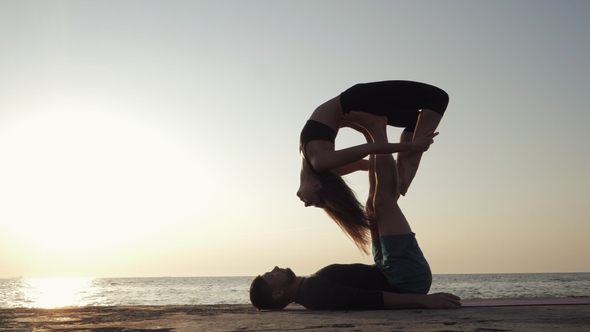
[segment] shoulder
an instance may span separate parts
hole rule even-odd
[[[320,276],[316,275],[312,275],[305,278],[302,283],[298,291],[297,297],[301,295],[309,299],[319,296],[320,297],[335,286],[338,285],[327,278]]]
[[[325,302],[334,298],[334,287],[338,286],[327,279],[316,275],[312,275],[304,279],[296,295],[295,302],[309,309],[319,309],[325,307]]]

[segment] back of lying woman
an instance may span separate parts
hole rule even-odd
[[[370,242],[370,234],[368,218],[363,207],[341,176],[356,171],[368,169],[368,162],[362,158],[372,154],[385,154],[398,153],[399,191],[404,196],[415,175],[423,152],[428,150],[449,100],[448,96],[443,90],[427,84],[409,81],[383,81],[355,85],[321,105],[314,111],[302,130],[300,140],[300,152],[303,158],[300,179],[300,185],[297,195],[306,205],[322,208],[333,219],[363,252],[368,253]],[[398,143],[372,142],[368,136],[367,143],[335,151],[335,141],[339,128],[351,111],[363,112],[386,117],[388,125],[405,128]],[[356,128],[348,123],[349,127]]]

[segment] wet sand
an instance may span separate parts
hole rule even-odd
[[[460,309],[444,310],[413,309],[407,310],[359,311],[325,311],[299,310],[297,306],[290,310],[263,312],[259,312],[249,305],[201,305],[197,306],[137,306],[89,307],[54,309],[0,309],[0,331],[19,332],[23,331],[96,332],[121,332],[246,331],[439,331],[586,331],[590,331],[590,305],[561,305],[482,307],[464,307]]]

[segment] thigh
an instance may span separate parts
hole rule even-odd
[[[399,127],[413,129],[416,125],[420,110],[429,106],[434,94],[430,92],[431,86],[422,83],[407,81],[384,81],[380,82],[362,83],[349,88],[340,95],[340,101],[344,114],[353,111],[359,111],[381,116],[387,116],[389,126]]]
[[[340,102],[344,113],[352,111],[362,111],[381,114],[387,111],[414,110],[420,110],[431,104],[434,100],[438,100],[444,92],[436,87],[423,83],[408,81],[383,81],[379,82],[361,83],[355,85],[340,94]]]
[[[395,110],[391,111],[385,112],[383,115],[387,117],[387,121],[388,125],[396,127],[405,128],[411,129],[413,131],[416,126],[420,112],[421,111],[415,110]]]

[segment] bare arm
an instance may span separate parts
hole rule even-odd
[[[433,142],[433,138],[439,133],[435,133],[426,137],[418,138],[411,142],[395,143],[380,142],[372,143],[367,143],[336,151],[327,149],[323,144],[327,142],[313,141],[308,143],[306,149],[310,161],[316,171],[321,172],[328,171],[351,164],[358,161],[371,154],[390,154],[399,152],[416,151],[426,151]]]
[[[337,173],[342,176],[343,175],[349,174],[358,171],[368,171],[369,167],[369,161],[365,159],[361,159],[353,163],[343,166],[339,167],[333,170]]]
[[[457,308],[461,307],[460,298],[454,295],[446,293],[439,293],[424,295],[426,294],[400,294],[388,292],[383,292],[384,309],[405,309],[418,308],[441,309]]]

